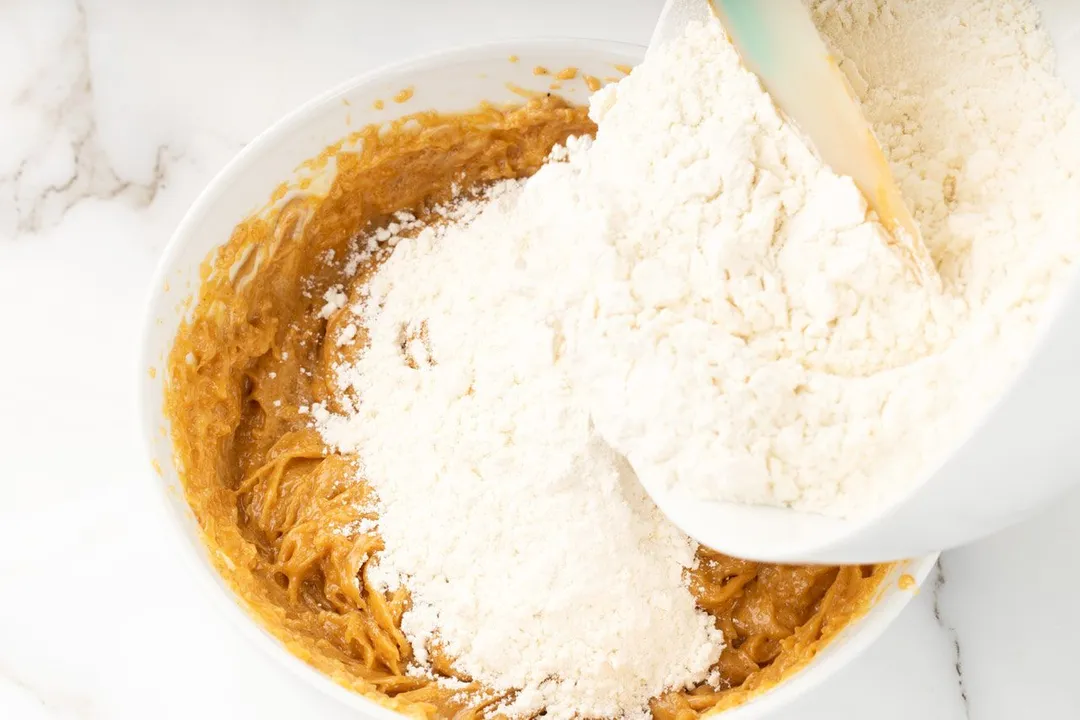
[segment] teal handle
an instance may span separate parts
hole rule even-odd
[[[753,57],[761,72],[770,73],[775,71],[775,54],[772,49],[768,22],[759,8],[770,0],[710,0],[714,10],[724,21],[725,26],[730,34],[738,38],[741,50]]]

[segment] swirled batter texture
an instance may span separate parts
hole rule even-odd
[[[333,404],[331,362],[337,359],[336,339],[349,315],[321,313],[329,288],[363,281],[377,264],[377,257],[356,269],[345,267],[356,237],[391,222],[392,214],[406,209],[422,221],[436,222],[432,208],[453,198],[453,188],[477,188],[500,179],[527,177],[540,167],[551,148],[570,136],[595,132],[583,109],[544,97],[512,110],[485,107],[462,115],[417,114],[384,128],[368,127],[309,163],[314,170],[334,161],[337,173],[326,194],[282,185],[265,211],[238,225],[229,241],[204,263],[202,289],[188,320],[181,326],[169,359],[167,402],[177,460],[189,504],[196,515],[213,562],[251,613],[295,654],[345,686],[414,717],[475,717],[499,701],[456,672],[449,657],[433,657],[435,673],[458,680],[456,689],[405,673],[413,652],[399,625],[410,600],[406,590],[382,593],[366,581],[367,562],[383,545],[374,527],[369,486],[355,480],[355,459],[326,448],[304,410],[316,402]],[[729,708],[781,681],[811,659],[843,626],[866,610],[888,567],[784,567],[741,561],[702,550],[689,584],[698,604],[715,618],[727,641],[711,685],[665,695],[652,701],[652,715],[661,720],[688,720],[711,710]]]

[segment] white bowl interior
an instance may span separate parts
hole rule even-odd
[[[222,609],[254,642],[314,686],[369,715],[391,719],[399,716],[341,687],[287,652],[274,637],[246,615],[209,561],[195,521],[184,497],[173,461],[168,419],[163,416],[165,361],[186,306],[181,303],[198,289],[200,262],[227,238],[240,221],[264,206],[273,190],[283,181],[295,178],[297,166],[356,129],[424,109],[467,110],[483,101],[508,102],[521,99],[509,86],[545,92],[553,78],[532,74],[537,64],[555,70],[571,65],[600,78],[618,75],[615,64],[635,65],[641,58],[645,48],[608,42],[580,40],[530,41],[486,45],[439,54],[367,75],[311,101],[250,143],[201,195],[178,228],[165,253],[153,286],[145,332],[139,388],[145,438],[167,506],[186,542],[198,576],[217,587],[212,591]],[[806,689],[817,684],[864,649],[892,621],[914,593],[899,588],[899,574],[910,573],[921,583],[932,568],[936,555],[899,565],[885,583],[881,598],[867,615],[852,624],[801,673],[756,699],[724,715],[732,720],[747,720],[784,705]],[[562,94],[583,101],[589,94],[583,82],[566,82]],[[412,99],[400,105],[390,100],[406,86],[415,89]],[[382,111],[373,108],[377,99],[386,102]]]

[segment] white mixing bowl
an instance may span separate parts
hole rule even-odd
[[[928,467],[921,480],[902,496],[864,516],[841,520],[772,509],[717,503],[674,503],[656,492],[652,497],[689,535],[728,554],[777,562],[854,564],[917,556],[967,544],[1029,517],[1080,483],[1080,448],[1075,425],[1076,408],[1080,406],[1080,287],[1073,267],[1071,285],[1047,312],[1026,366],[974,427],[965,428],[967,435],[937,467]],[[1080,3],[1075,0],[1034,0],[1056,49],[1058,74],[1074,94],[1080,97]]]
[[[272,127],[247,146],[205,190],[182,221],[165,252],[154,283],[143,343],[139,391],[145,438],[162,496],[183,537],[195,570],[224,611],[253,642],[313,686],[369,716],[390,720],[398,715],[338,685],[286,651],[282,645],[242,610],[231,591],[210,563],[196,522],[186,502],[173,459],[168,419],[163,415],[165,363],[184,310],[180,302],[199,289],[199,263],[229,237],[236,224],[265,205],[273,190],[282,182],[296,178],[296,167],[355,129],[423,109],[448,111],[472,109],[482,101],[506,102],[520,99],[507,86],[546,91],[552,77],[536,77],[531,69],[538,65],[553,69],[572,66],[599,78],[618,74],[613,65],[639,63],[645,48],[606,42],[579,40],[529,41],[487,45],[442,53],[368,74],[313,100]],[[885,582],[879,599],[868,614],[854,622],[800,673],[750,702],[725,714],[731,720],[758,718],[786,704],[862,652],[900,612],[913,596],[914,588],[900,589],[900,574],[911,574],[920,584],[932,568],[937,555],[899,565]],[[565,94],[583,101],[589,92],[581,81],[566,83]],[[405,87],[415,88],[413,100],[400,105],[388,100]],[[386,108],[378,112],[372,106],[377,99],[386,101]]]

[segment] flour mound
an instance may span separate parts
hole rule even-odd
[[[453,660],[456,668],[496,691],[513,693],[501,710],[514,717],[546,712],[554,718],[645,716],[647,699],[673,688],[680,689],[704,681],[724,645],[711,617],[696,607],[683,573],[695,563],[696,545],[668,523],[647,498],[626,462],[595,433],[564,372],[555,364],[556,339],[535,299],[520,291],[515,248],[505,229],[517,221],[519,184],[497,186],[481,212],[447,227],[424,229],[416,239],[404,239],[365,289],[366,297],[355,309],[368,333],[369,345],[355,364],[340,368],[338,378],[343,396],[357,399],[347,417],[320,412],[320,428],[328,442],[358,455],[379,499],[379,532],[387,545],[369,578],[390,589],[405,584],[413,601],[401,624],[422,668],[436,646]]]

